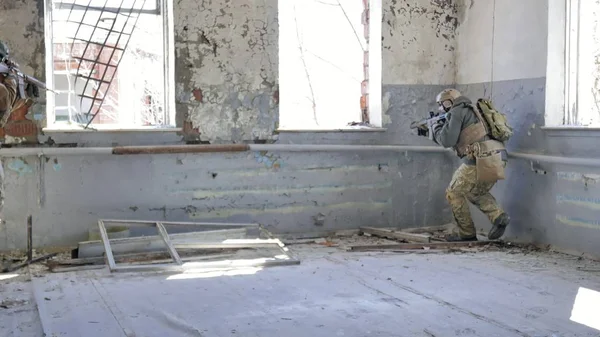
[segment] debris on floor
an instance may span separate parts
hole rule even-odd
[[[594,331],[582,324],[569,319],[578,288],[600,289],[597,273],[582,270],[600,269],[598,262],[552,253],[545,249],[506,243],[448,250],[450,254],[425,255],[438,249],[407,250],[405,254],[396,254],[392,251],[347,252],[350,246],[402,244],[398,241],[372,236],[357,235],[349,237],[325,237],[317,243],[294,244],[294,254],[302,258],[302,264],[284,268],[244,268],[216,271],[172,273],[112,273],[102,264],[103,270],[33,275],[31,281],[9,284],[4,295],[0,284],[0,299],[9,309],[0,308],[0,336],[174,336],[344,336],[396,336],[400,330],[406,336],[595,336]],[[229,259],[257,254],[257,249],[233,249],[226,252],[213,251],[205,256],[232,255]],[[153,252],[152,259],[171,259],[165,250],[162,256]],[[55,257],[51,262],[63,258],[74,259],[67,254]],[[37,324],[32,317],[37,305],[38,311]],[[20,329],[12,328],[16,319]],[[142,259],[144,252],[133,260]],[[432,243],[412,243],[424,246]],[[503,296],[489,296],[498,292]],[[23,270],[32,270],[37,264]],[[17,287],[25,290],[17,293]]]
[[[376,236],[381,237],[402,241],[411,242],[418,242],[429,243],[432,239],[432,235],[419,234],[406,232],[400,230],[385,228],[361,227],[361,230],[363,234],[365,233]]]
[[[521,245],[508,242],[482,240],[474,242],[448,242],[442,241],[443,236],[451,231],[452,225],[400,229],[363,227],[359,230],[324,237],[305,239],[284,240],[285,244],[273,238],[271,233],[261,228],[250,236],[243,224],[236,228],[211,228],[204,231],[167,234],[170,242],[179,257],[181,263],[193,268],[212,267],[232,268],[232,261],[245,261],[250,264],[277,265],[299,264],[299,259],[292,256],[288,246],[319,246],[332,252],[341,250],[353,252],[383,252],[417,254],[435,254],[489,252],[505,252],[509,254],[527,254],[544,249],[533,245]],[[156,235],[109,239],[109,246],[113,252],[114,266],[124,266],[136,271],[160,269],[166,265],[176,265],[171,252],[158,231]],[[26,264],[31,272],[42,275],[46,271],[57,273],[87,270],[105,269],[107,265],[107,257],[103,240],[80,242],[73,251],[55,252],[39,252],[34,250],[34,260],[44,257],[38,264]],[[1,256],[2,267],[6,270],[7,266],[22,265],[27,259],[26,254],[14,252]],[[153,222],[143,222],[147,225]]]
[[[29,265],[45,261],[51,259],[59,253],[39,254],[34,250],[32,252],[32,257],[30,260],[27,253],[19,252],[11,252],[4,254],[0,255],[0,272],[4,273],[8,273],[17,271]]]
[[[385,250],[399,252],[414,250],[422,250],[432,252],[438,252],[459,251],[463,248],[469,248],[487,246],[498,243],[498,241],[483,240],[471,242],[448,242],[444,239],[445,235],[450,233],[452,229],[452,223],[441,226],[410,228],[383,228],[361,227],[359,234],[368,237],[374,236],[393,240],[395,243],[386,244],[364,245],[354,245],[349,247],[348,250],[353,251],[362,251]]]

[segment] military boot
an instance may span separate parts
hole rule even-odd
[[[504,233],[506,228],[509,224],[510,223],[510,219],[508,215],[505,213],[503,213],[494,221],[492,229],[488,232],[488,237],[490,240],[494,240],[498,239],[503,236]]]

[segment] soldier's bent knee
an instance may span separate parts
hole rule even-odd
[[[4,85],[0,83],[0,113],[4,113],[8,111],[10,107],[10,103],[11,104],[8,90]]]
[[[456,201],[458,197],[454,192],[450,190],[446,190],[446,195],[445,193],[446,199],[449,203],[452,203]]]

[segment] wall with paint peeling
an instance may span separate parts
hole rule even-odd
[[[4,159],[6,198],[0,228],[0,250],[25,247],[26,215],[34,215],[34,246],[69,245],[88,238],[88,230],[95,227],[98,218],[145,219],[163,219],[175,221],[259,221],[275,232],[299,236],[355,228],[361,225],[406,227],[443,224],[452,219],[443,194],[456,162],[452,155],[401,153],[249,153],[238,154],[113,156],[26,157]],[[96,132],[86,133],[36,132],[33,141],[49,146],[100,146],[198,143],[273,142],[281,144],[432,144],[429,140],[416,136],[408,127],[410,121],[435,108],[434,97],[442,88],[453,82],[458,8],[447,0],[383,0],[383,54],[385,130],[374,132],[323,132],[277,133],[279,110],[277,0],[227,1],[200,1],[182,0],[174,2],[177,121],[183,132]],[[0,31],[16,51],[15,57],[27,71],[43,79],[43,1],[32,2],[0,0]],[[26,118],[43,120],[43,104]]]
[[[506,146],[513,151],[572,157],[597,158],[600,154],[596,144],[597,132],[543,129],[545,108],[548,19],[549,2],[545,0],[507,1],[467,0],[459,10],[461,20],[457,33],[457,87],[471,98],[484,97],[492,98],[497,107],[506,113],[516,133]],[[500,182],[494,190],[494,194],[510,214],[513,222],[506,235],[520,241],[549,244],[561,249],[574,252],[584,252],[600,257],[600,226],[597,221],[598,201],[600,197],[600,189],[598,185],[600,170],[568,165],[552,165],[519,160],[510,160],[506,181]],[[481,214],[477,219],[478,226],[487,226],[487,221]]]
[[[97,146],[199,142],[224,143],[250,141],[289,144],[410,144],[431,145],[431,141],[414,135],[408,128],[409,122],[436,108],[433,99],[440,90],[454,83],[470,97],[488,96],[506,113],[517,131],[508,145],[510,150],[567,156],[598,157],[600,153],[592,133],[541,130],[544,120],[547,1],[423,0],[383,0],[383,101],[385,130],[377,132],[328,132],[276,133],[279,112],[277,0],[256,0],[243,2],[179,0],[175,5],[177,119],[183,133],[42,133],[35,127],[33,134],[7,133],[4,140],[42,142],[46,145]],[[441,224],[451,219],[443,192],[457,163],[451,155],[401,153],[331,154],[244,153],[232,154],[101,157],[93,156],[45,158],[30,157],[3,159],[6,198],[0,228],[0,249],[24,248],[26,215],[34,215],[34,245],[39,246],[67,245],[85,239],[98,218],[149,219],[215,221],[260,221],[275,232],[299,234],[326,232],[368,224],[374,226],[416,226]],[[561,248],[600,254],[597,244],[600,229],[595,215],[600,197],[598,186],[600,172],[570,166],[544,165],[512,160],[507,179],[493,190],[514,220],[508,234],[518,240],[553,244]],[[27,72],[43,79],[43,1],[33,2],[0,0],[0,31],[13,48],[15,57]],[[16,122],[23,131],[23,123],[43,124],[44,104],[40,104]],[[477,227],[489,228],[488,221],[478,216]]]
[[[225,142],[260,139],[265,140],[272,140],[278,117],[277,101],[278,65],[278,46],[277,1],[271,0],[236,1],[204,1],[184,0],[177,2],[175,9],[176,61],[176,74],[178,105],[178,113],[184,112],[185,116],[198,131],[202,140],[214,142]]]
[[[422,85],[441,84],[445,85],[454,83],[456,38],[455,33],[458,23],[458,6],[454,1],[442,0],[383,0],[383,58],[384,64],[383,83],[390,85],[401,84]]]
[[[185,130],[179,136],[183,139],[217,143],[249,141],[276,141],[279,110],[278,77],[278,43],[277,0],[257,0],[238,2],[228,0],[210,1],[181,0],[174,4],[177,124]],[[455,33],[459,18],[459,6],[448,0],[413,0],[407,1],[383,0],[383,86],[414,86],[448,85],[454,83],[456,38]],[[41,79],[45,77],[44,57],[43,0],[34,2],[1,0],[5,10],[0,20],[4,40],[15,50],[14,55],[25,71]],[[409,108],[422,114],[421,107],[431,105],[431,97],[407,100],[403,108]],[[391,102],[395,99],[393,90],[384,90],[387,124],[391,122],[393,111],[389,111]],[[47,132],[41,141],[54,145],[55,137],[65,139],[64,135]],[[43,119],[44,104],[37,104],[31,118]],[[99,138],[85,135],[71,138],[73,143],[86,142],[85,137]],[[147,138],[134,135],[130,143],[143,138],[147,142]]]

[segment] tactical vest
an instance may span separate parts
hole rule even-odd
[[[467,105],[473,110],[479,122],[471,125],[461,130],[457,144],[454,149],[457,154],[460,158],[467,156],[473,157],[486,152],[494,152],[502,150],[505,150],[504,144],[489,137],[489,132],[487,129],[486,124],[476,106],[472,104]]]

